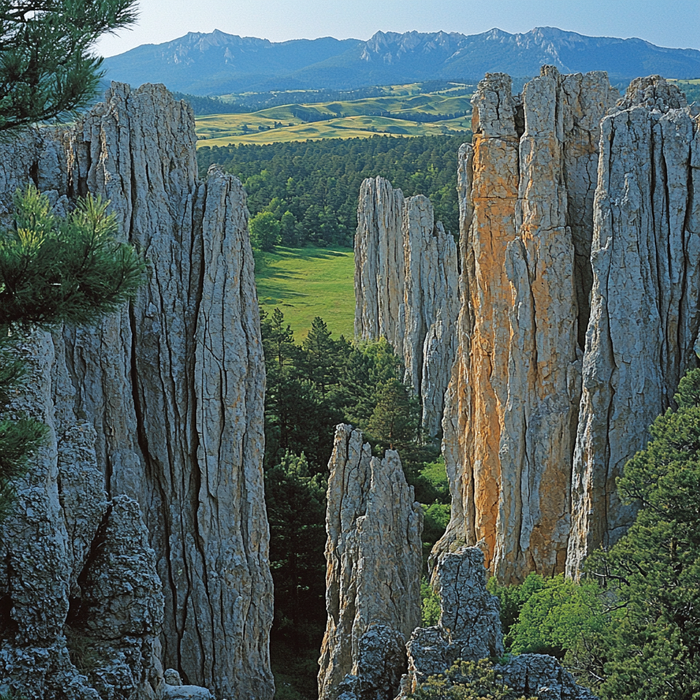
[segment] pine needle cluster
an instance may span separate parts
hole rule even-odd
[[[101,75],[99,69],[103,60],[91,51],[95,42],[104,32],[112,32],[129,25],[136,19],[133,0],[0,0],[0,133],[8,133],[41,121],[66,117],[78,109],[85,107],[96,92]]]

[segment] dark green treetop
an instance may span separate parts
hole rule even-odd
[[[87,105],[96,92],[101,75],[99,69],[103,59],[92,53],[93,45],[100,35],[128,26],[136,19],[135,0],[0,0],[0,132],[12,131],[42,121],[63,117]]]

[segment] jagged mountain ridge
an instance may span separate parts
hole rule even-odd
[[[320,89],[349,89],[372,85],[436,79],[480,79],[487,72],[505,72],[520,77],[537,75],[542,64],[555,65],[561,72],[584,72],[605,69],[613,82],[625,83],[634,77],[656,73],[669,77],[684,79],[700,77],[700,50],[658,47],[644,40],[586,36],[550,27],[542,27],[520,34],[510,34],[497,28],[475,36],[458,33],[378,32],[369,40],[323,38],[280,42],[230,35],[218,30],[208,34],[194,33],[160,45],[144,45],[105,60],[106,78],[138,85],[145,82],[164,82],[169,89],[201,95],[257,90]]]

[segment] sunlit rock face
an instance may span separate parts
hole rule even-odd
[[[186,683],[206,686],[223,698],[266,699],[275,694],[267,647],[273,612],[262,467],[265,375],[244,192],[238,179],[213,169],[204,183],[197,178],[193,113],[185,103],[175,101],[162,86],[147,85],[133,91],[126,85],[113,84],[104,102],[94,107],[75,127],[61,132],[44,129],[25,135],[22,146],[3,146],[10,154],[0,158],[0,216],[7,221],[14,189],[31,179],[48,194],[59,211],[69,209],[77,196],[89,193],[109,198],[123,238],[135,244],[148,260],[148,280],[135,301],[95,329],[68,329],[54,337],[58,370],[53,373],[50,402],[61,432],[81,420],[94,428],[94,455],[107,499],[125,496],[136,502],[147,531],[164,599],[163,654],[165,665],[179,671]],[[48,492],[57,487],[49,479]]]
[[[445,539],[462,538],[471,545],[483,539],[486,565],[506,581],[521,580],[530,570],[550,575],[564,569],[570,523],[569,492],[581,380],[581,327],[586,325],[591,277],[589,260],[600,120],[618,97],[603,73],[562,76],[553,68],[543,68],[542,75],[526,84],[522,96],[512,97],[510,78],[503,74],[487,74],[474,97],[473,145],[463,147],[458,160],[461,215],[462,307],[458,323],[458,349],[445,414],[445,452],[453,495],[453,516]]]
[[[435,223],[432,205],[427,197],[420,195],[405,199],[400,189],[394,190],[386,179],[378,177],[365,180],[361,186],[358,209],[358,227],[355,239],[355,336],[361,339],[386,338],[404,363],[406,380],[421,400],[423,437],[430,441],[439,438],[444,397],[456,348],[455,324],[459,310],[457,256],[457,248],[453,237],[445,232],[440,222]]]
[[[407,485],[398,453],[389,449],[382,460],[372,456],[370,445],[363,442],[362,433],[346,424],[336,427],[334,448],[329,464],[329,474],[326,528],[328,537],[326,547],[326,605],[328,616],[319,665],[318,683],[320,700],[393,700],[401,677],[406,670],[405,644],[421,618],[420,583],[421,579],[423,510],[414,500],[413,488]]]
[[[525,85],[522,96],[512,97],[508,75],[488,75],[474,96],[473,144],[463,146],[458,157],[461,218],[461,309],[457,327],[458,351],[446,400],[443,446],[452,490],[452,519],[438,552],[455,540],[482,544],[487,566],[504,582],[521,581],[531,570],[548,576],[565,570],[575,577],[587,553],[600,544],[612,544],[630,525],[635,513],[619,502],[614,485],[626,461],[647,443],[649,422],[669,406],[680,376],[696,362],[693,347],[698,334],[698,266],[697,119],[677,89],[658,77],[635,80],[620,103],[603,73],[563,75],[545,66],[540,76]]]

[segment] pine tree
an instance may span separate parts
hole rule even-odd
[[[64,117],[85,106],[94,96],[101,76],[99,69],[103,60],[90,52],[99,35],[128,26],[136,19],[135,0],[0,0],[0,132],[9,132],[45,120]]]
[[[15,340],[31,329],[49,329],[59,323],[84,324],[94,322],[104,314],[118,308],[123,302],[132,297],[143,280],[144,264],[132,247],[116,241],[117,224],[115,216],[107,213],[107,202],[90,196],[79,202],[75,210],[64,220],[53,214],[48,199],[31,186],[15,199],[15,229],[0,231],[0,407],[5,405],[23,375],[22,363],[12,358],[11,349]],[[44,426],[28,417],[11,415],[0,420],[0,517],[11,505],[15,481],[25,472],[29,453],[39,445],[45,433]]]
[[[419,410],[415,398],[411,396],[405,384],[397,379],[390,379],[381,386],[378,393],[378,400],[369,422],[369,427],[372,435],[379,443],[387,446],[391,449],[400,449],[417,440]]]

